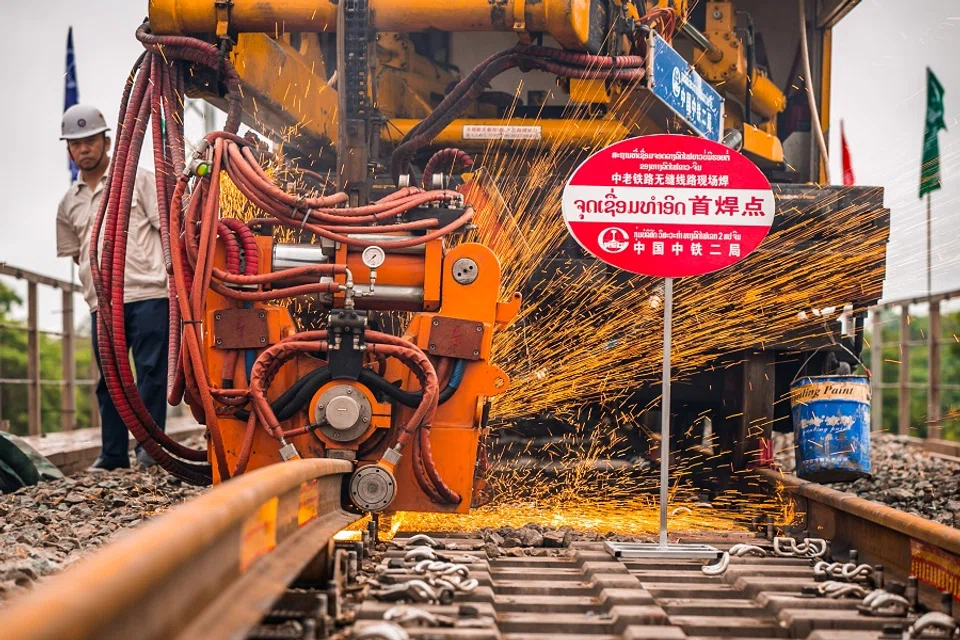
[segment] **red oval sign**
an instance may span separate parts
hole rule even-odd
[[[769,183],[757,166],[740,154],[720,144],[702,138],[680,135],[651,135],[622,140],[594,154],[575,170],[563,191],[562,212],[569,231],[584,249],[604,262],[633,273],[661,277],[681,277],[709,273],[734,264],[752,252],[768,234],[775,215],[775,199]]]

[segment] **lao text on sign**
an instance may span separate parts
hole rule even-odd
[[[728,147],[701,138],[679,135],[652,135],[624,140],[595,153],[573,173],[563,193],[562,210],[568,229],[583,248],[604,262],[631,272],[660,277],[682,277],[712,272],[736,263],[754,250],[768,233],[775,217],[775,199],[768,181],[753,163]]]

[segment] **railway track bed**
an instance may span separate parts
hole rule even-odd
[[[349,465],[329,460],[302,460],[263,468],[213,489],[155,519],[0,610],[0,628],[15,638],[165,638],[362,639],[449,638],[520,640],[553,638],[654,639],[787,638],[801,640],[846,640],[947,637],[908,633],[910,629],[950,604],[959,591],[950,571],[960,555],[960,532],[832,489],[772,472],[760,472],[770,489],[784,491],[803,514],[786,533],[767,522],[750,531],[678,535],[683,542],[714,545],[721,555],[716,561],[646,558],[612,554],[606,541],[561,539],[562,548],[501,547],[479,533],[442,533],[423,538],[403,531],[392,542],[372,544],[368,535],[333,535],[360,517],[341,508],[338,489],[348,477]]]
[[[371,597],[359,604],[354,627],[357,637],[389,637],[374,634],[386,618],[408,621],[405,633],[411,638],[469,638],[475,640],[545,640],[549,638],[654,639],[782,638],[834,640],[845,638],[879,638],[885,628],[910,625],[907,617],[872,617],[859,613],[860,599],[835,599],[811,595],[821,584],[809,558],[767,557],[736,557],[722,576],[705,575],[701,560],[615,558],[600,542],[574,542],[567,557],[511,557],[489,558],[476,537],[435,537],[440,546],[454,549],[437,551],[439,558],[471,557],[469,576],[479,584],[472,592],[457,594],[455,602],[448,604],[419,603],[405,607]],[[378,566],[379,573],[399,582],[423,578],[403,556],[411,551],[405,535],[396,539]],[[694,542],[714,545],[723,552],[744,544],[772,550],[771,541],[748,534],[731,534],[713,537],[693,536]]]

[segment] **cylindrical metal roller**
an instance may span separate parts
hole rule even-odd
[[[452,11],[450,5],[432,0],[412,0],[404,3],[391,0],[368,0],[371,25],[375,31],[410,33],[432,30],[454,32],[508,32],[512,31],[550,34],[565,48],[599,52],[608,30],[607,3],[596,0],[460,0]],[[331,32],[337,29],[337,4],[328,0],[233,0],[229,10],[229,29],[236,32],[254,32],[274,34],[278,28],[291,32]],[[149,0],[149,15],[151,27],[156,34],[192,34],[215,33],[218,21],[217,3],[207,0]]]

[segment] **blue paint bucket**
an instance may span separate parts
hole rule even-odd
[[[868,378],[863,376],[818,376],[801,378],[791,385],[791,403],[795,440],[796,472],[799,477],[817,482],[847,482],[870,474],[871,464],[870,446],[871,414],[870,410],[871,392]]]

